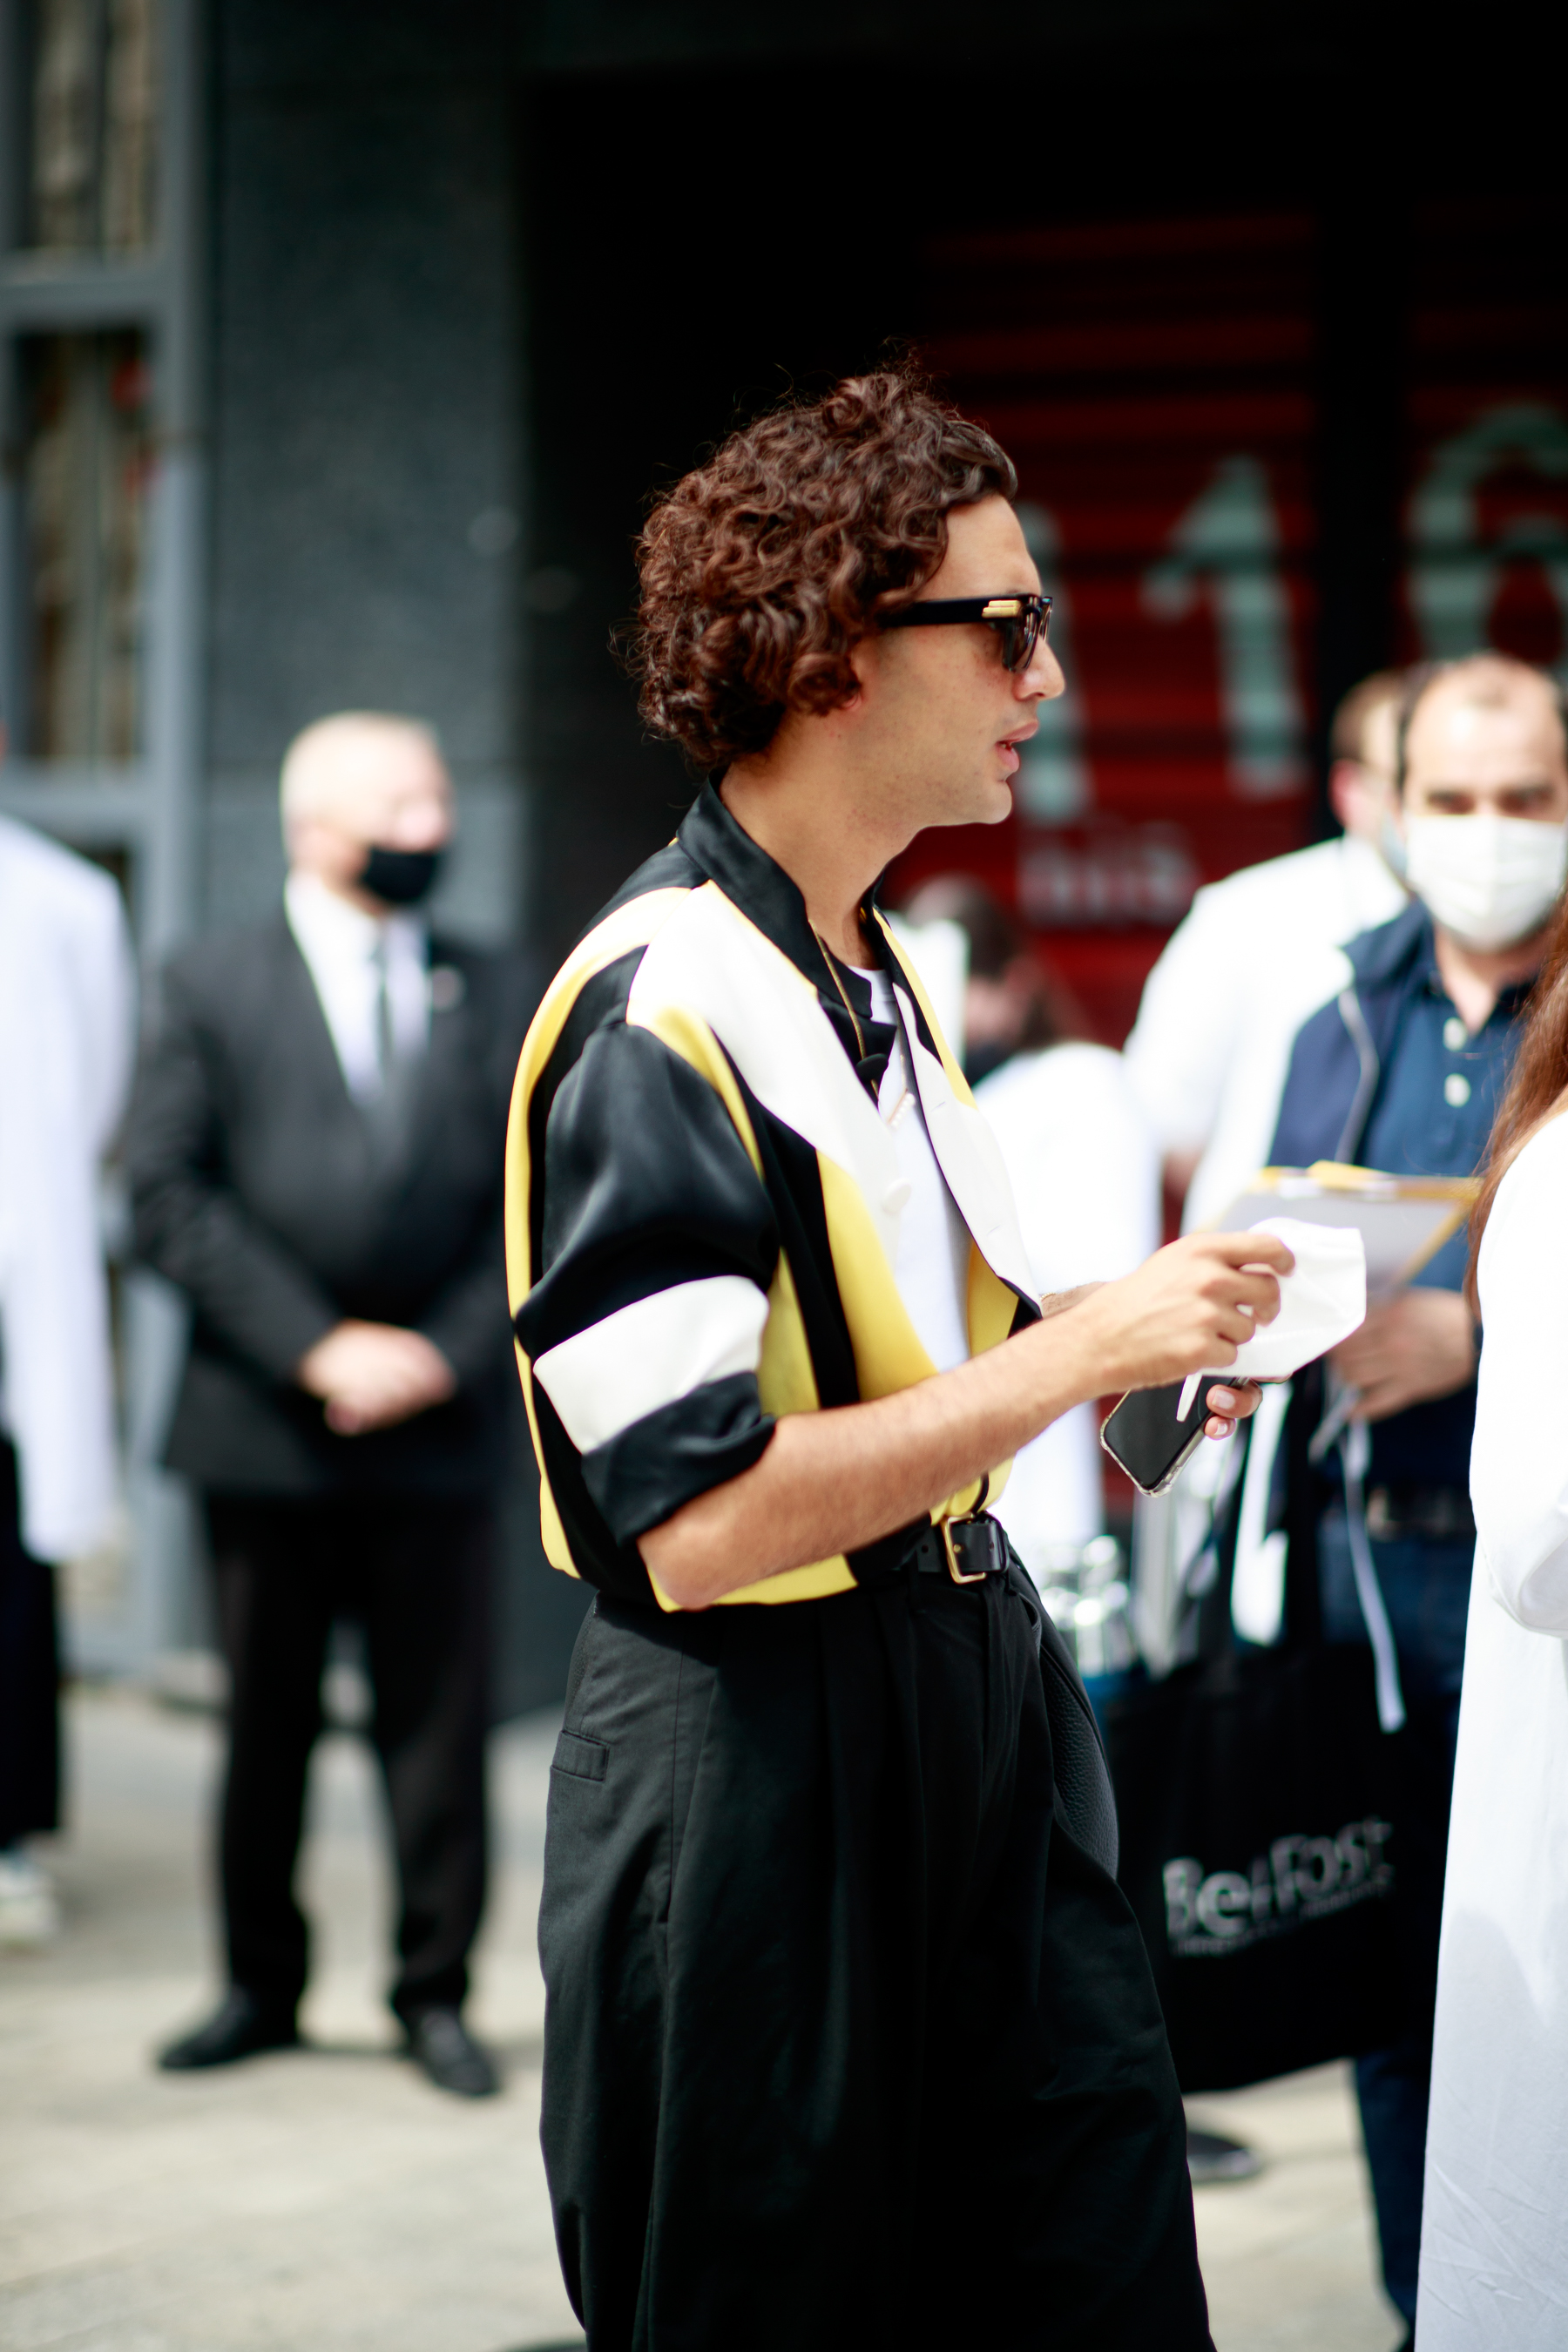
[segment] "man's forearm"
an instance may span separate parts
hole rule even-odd
[[[784,1417],[754,1466],[696,1499],[639,1541],[645,1561],[668,1597],[685,1608],[703,1607],[728,1591],[779,1570],[862,1547],[906,1524],[1012,1454],[1049,1422],[1099,1391],[1086,1349],[1065,1315],[1031,1329],[951,1371],[874,1402]]]
[[[1192,1235],[1160,1251],[1131,1276],[1048,1303],[1047,1319],[954,1370],[876,1402],[784,1417],[753,1467],[689,1503],[638,1539],[643,1559],[665,1595],[681,1608],[699,1608],[769,1574],[861,1548],[916,1519],[1003,1461],[1071,1406],[1121,1389],[1160,1384],[1233,1359],[1237,1346],[1279,1311],[1278,1276],[1294,1263],[1275,1236]]]

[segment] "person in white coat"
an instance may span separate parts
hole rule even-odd
[[[1392,822],[1396,718],[1403,684],[1401,673],[1385,671],[1363,681],[1341,704],[1332,725],[1330,799],[1344,832],[1336,837],[1238,871],[1200,890],[1150,974],[1124,1053],[1127,1073],[1157,1140],[1172,1191],[1185,1197],[1184,1230],[1218,1220],[1262,1163],[1276,1125],[1291,1042],[1302,1021],[1349,982],[1340,950],[1351,940],[1401,912],[1407,895],[1391,863],[1400,855]]]
[[[1183,1201],[1182,1225],[1188,1232],[1219,1222],[1269,1155],[1294,1037],[1305,1019],[1351,982],[1343,945],[1401,912],[1409,897],[1395,870],[1402,855],[1394,819],[1397,718],[1404,675],[1384,671],[1363,680],[1340,704],[1331,725],[1330,799],[1343,835],[1237,872],[1200,890],[1150,974],[1124,1055],[1127,1075],[1158,1144],[1168,1190]],[[1133,1546],[1136,1605],[1144,1654],[1158,1672],[1175,1663],[1187,1580],[1209,1538],[1218,1490],[1231,1475],[1228,1458],[1207,1448],[1166,1496],[1136,1501]]]
[[[110,875],[25,825],[0,818],[0,1942],[39,1941],[53,1931],[57,1915],[49,1880],[24,1842],[58,1825],[58,1656],[53,1565],[89,1549],[104,1533],[117,1491],[109,1307],[99,1208],[99,1168],[123,1111],[133,1046],[133,971],[121,893]]]
[[[1561,919],[1498,1123],[1474,1225],[1476,1279],[1484,1333],[1470,1478],[1478,1539],[1469,1609],[1440,1952],[1416,2326],[1420,2352],[1558,2352],[1568,2340],[1568,916]]]
[[[961,928],[970,945],[963,1029],[966,1074],[1000,1147],[1017,1205],[1020,1227],[1037,1287],[1042,1296],[1128,1275],[1160,1245],[1160,1174],[1153,1139],[1117,1052],[1070,1034],[1071,1011],[1058,999],[1020,931],[989,893],[968,877],[949,875],[921,887],[906,913],[929,929],[940,919]],[[995,1511],[1031,1575],[1043,1581],[1053,1555],[1084,1545],[1105,1529],[1098,1408],[1089,1402],[1072,1409],[1019,1451]]]

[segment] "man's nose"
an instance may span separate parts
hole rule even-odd
[[[1016,675],[1016,692],[1021,699],[1054,699],[1065,691],[1066,680],[1059,661],[1043,636],[1026,667]]]

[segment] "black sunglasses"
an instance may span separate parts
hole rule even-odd
[[[883,625],[888,628],[984,624],[994,628],[1001,638],[1004,666],[1011,673],[1026,668],[1047,628],[1053,600],[1049,594],[1018,594],[930,601],[911,604],[889,616]]]

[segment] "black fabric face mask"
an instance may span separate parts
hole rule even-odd
[[[415,905],[426,897],[435,882],[445,854],[440,850],[405,851],[377,845],[371,845],[358,878],[360,887],[386,904],[400,907]]]

